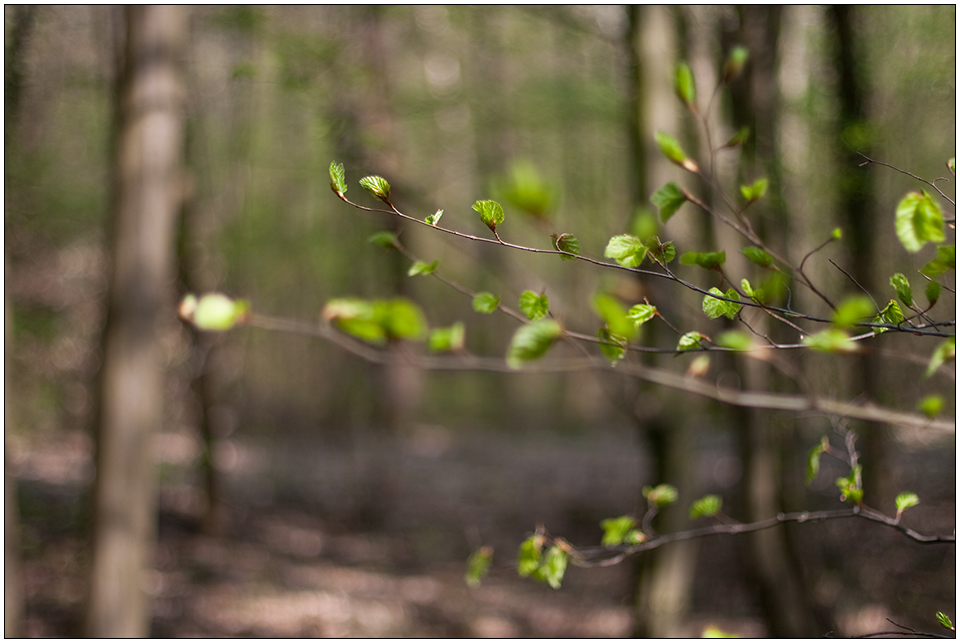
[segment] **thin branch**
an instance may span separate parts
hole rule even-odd
[[[935,183],[922,178],[908,171],[903,170],[893,165],[872,159],[861,152],[857,153],[866,160],[865,162],[860,164],[860,167],[871,163],[885,166],[905,175],[909,176],[914,179],[928,185],[938,192],[941,196],[948,201],[955,207],[956,205],[955,201],[943,193]]]

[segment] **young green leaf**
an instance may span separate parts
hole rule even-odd
[[[836,240],[840,240],[842,237],[842,229],[838,227],[837,227],[835,228],[834,228],[831,234],[832,239]]]
[[[943,229],[944,225],[942,212],[938,203],[926,191],[921,193],[911,192],[898,204],[895,217],[895,226],[897,235],[903,246],[910,252],[915,252],[921,249],[928,241],[938,243],[943,242],[945,238]]]
[[[917,407],[922,414],[932,419],[939,415],[943,408],[944,401],[941,395],[936,394],[932,394],[926,396],[919,400]]]
[[[753,346],[753,341],[751,337],[745,333],[733,330],[722,333],[716,339],[716,345],[738,351],[745,351],[750,350]]]
[[[857,348],[856,343],[849,340],[849,335],[844,331],[838,328],[834,328],[825,330],[810,336],[803,337],[802,342],[813,350],[820,352],[831,353],[845,353],[856,352]]]
[[[507,363],[508,367],[515,370],[520,368],[528,362],[542,357],[562,333],[562,329],[559,323],[550,319],[542,319],[522,326],[517,330],[512,339],[507,354]]]
[[[429,264],[418,259],[408,270],[408,276],[424,275],[428,275],[434,272],[438,266],[438,259]]]
[[[361,179],[359,183],[363,187],[374,196],[385,203],[390,204],[390,185],[384,178],[377,176],[368,176]]]
[[[706,336],[696,331],[692,331],[683,335],[679,340],[676,349],[679,352],[691,350],[699,348],[703,339],[706,339]]]
[[[768,180],[762,177],[749,186],[743,185],[740,189],[741,193],[746,200],[751,203],[763,197],[768,187]]]
[[[526,290],[521,295],[519,299],[519,307],[529,320],[535,321],[546,316],[548,312],[549,306],[548,298],[545,294],[539,295],[531,290]]]
[[[902,311],[896,301],[891,299],[887,305],[874,319],[874,323],[885,323],[894,325],[898,325],[903,322],[904,318]],[[884,328],[875,328],[874,332],[878,334],[889,330]]]
[[[690,66],[682,62],[676,67],[675,80],[675,89],[678,96],[687,107],[694,111],[696,110],[696,92],[695,81]]]
[[[210,293],[198,298],[192,294],[186,295],[178,307],[178,311],[181,318],[193,324],[197,329],[207,331],[226,331],[243,322],[249,317],[250,304],[246,299],[234,300],[220,293]]]
[[[434,227],[438,226],[443,214],[443,209],[439,209],[433,214],[425,217],[425,222]]]
[[[740,251],[748,260],[757,265],[764,268],[769,268],[773,265],[774,261],[771,255],[763,249],[753,246],[749,246],[744,248]]]
[[[750,128],[746,126],[740,129],[724,146],[726,148],[731,148],[739,146],[746,142],[749,138],[750,132]]]
[[[552,237],[555,248],[560,251],[569,253],[575,255],[581,254],[581,248],[579,240],[571,234],[564,233],[558,235],[553,233]],[[576,260],[576,257],[561,255],[561,260]]]
[[[540,566],[542,548],[545,540],[543,536],[539,534],[534,534],[523,541],[519,547],[518,556],[518,572],[520,576],[525,577],[529,576],[535,572]]]
[[[649,240],[644,244],[652,261],[659,263],[664,266],[669,263],[675,258],[676,252],[675,245],[671,242],[661,243],[657,237]]]
[[[465,340],[465,329],[463,323],[457,322],[449,327],[432,329],[428,338],[428,348],[432,353],[458,351],[463,348]]]
[[[598,332],[599,346],[601,352],[613,366],[625,356],[625,348],[627,344],[627,337],[613,333],[607,327],[601,327]]]
[[[715,298],[722,297],[739,300],[739,295],[733,288],[724,293],[714,286],[708,291],[715,296],[705,295],[702,304],[703,312],[711,319],[715,319],[721,316],[725,316],[731,320],[735,318],[742,305],[736,303]]]
[[[647,304],[638,304],[631,307],[627,312],[627,316],[637,328],[651,319],[656,315],[657,311],[655,306]]]
[[[343,165],[334,161],[331,164],[329,169],[331,189],[341,197],[347,192],[347,186],[345,180],[345,173]]]
[[[721,497],[716,495],[708,495],[693,502],[691,506],[689,514],[691,518],[704,517],[713,517],[721,510],[723,502]]]
[[[482,579],[487,573],[492,562],[493,550],[490,546],[482,546],[473,552],[468,560],[467,567],[467,571],[465,575],[465,581],[469,588],[475,589],[480,586]]]
[[[620,516],[622,517],[605,519],[601,521],[600,525],[604,532],[601,542],[602,546],[614,546],[622,544],[625,540],[630,532],[634,527],[636,523],[635,519],[629,516]]]
[[[748,50],[742,46],[736,46],[731,49],[724,65],[722,81],[726,84],[738,76],[746,62],[748,55]]]
[[[427,324],[422,311],[417,304],[403,297],[397,297],[387,300],[374,300],[374,321],[381,325],[387,336],[393,338],[420,341],[426,338],[427,332]]]
[[[480,214],[482,222],[495,233],[497,227],[503,223],[504,219],[504,213],[501,205],[495,201],[489,200],[478,200],[473,204],[473,209]]]
[[[354,298],[342,298],[328,301],[321,313],[323,318],[331,321],[344,332],[367,342],[380,345],[386,342],[387,335],[386,331],[376,318],[375,303]]]
[[[654,193],[650,198],[651,203],[658,208],[661,221],[665,224],[681,206],[687,201],[687,197],[679,186],[673,182],[669,182]]]
[[[955,628],[951,620],[947,615],[942,612],[937,612],[936,617],[938,621],[944,628],[955,631]],[[955,172],[955,168],[951,169]],[[950,160],[953,161],[953,159]]]
[[[661,484],[655,487],[645,486],[642,489],[642,493],[651,507],[661,508],[670,505],[678,499],[678,492],[676,488],[668,484]]]
[[[945,362],[955,359],[955,338],[949,338],[939,345],[933,353],[927,369],[923,377],[924,379],[928,378]]]
[[[899,494],[896,498],[895,503],[897,510],[898,517],[905,510],[914,506],[918,505],[920,501],[918,496],[914,493],[905,492]]]
[[[946,164],[950,172],[955,176],[956,174],[956,166],[955,157],[951,157],[947,162]]]
[[[890,279],[890,283],[896,292],[900,300],[908,307],[912,307],[913,303],[913,296],[911,286],[906,276],[901,273],[894,273]]]
[[[637,326],[630,320],[626,309],[616,297],[599,292],[591,301],[592,306],[595,311],[604,321],[610,332],[627,340],[632,339],[637,335]]]
[[[680,256],[680,263],[683,265],[697,265],[706,269],[716,269],[723,265],[725,261],[725,251],[719,252],[687,252]]]
[[[861,466],[859,465],[853,468],[848,476],[836,479],[836,484],[840,491],[841,495],[841,501],[859,504],[862,500],[863,494],[863,490],[860,483]]]
[[[544,556],[541,564],[534,576],[550,585],[554,589],[559,589],[567,567],[569,558],[569,554],[558,545],[555,544],[548,549]]]
[[[662,153],[667,159],[676,164],[693,173],[697,173],[699,169],[697,165],[693,160],[688,158],[676,140],[670,136],[663,132],[658,131],[655,135],[655,139]]]
[[[820,471],[820,460],[822,455],[826,450],[827,442],[825,437],[821,442],[821,443],[814,447],[808,455],[805,479],[805,484],[809,485]]]
[[[715,626],[707,626],[702,633],[701,638],[740,638],[739,635],[722,631]]]
[[[847,298],[840,304],[834,314],[833,322],[835,327],[840,328],[850,328],[860,321],[873,317],[876,311],[875,307],[871,299],[864,295],[855,295]]]
[[[615,236],[610,239],[605,249],[604,254],[605,257],[614,259],[620,265],[626,267],[635,267],[641,264],[647,252],[647,248],[641,243],[640,239],[632,235],[625,234]]]
[[[397,237],[393,232],[387,231],[378,231],[370,236],[367,240],[370,243],[389,249],[393,249],[399,247],[399,241]]]
[[[484,314],[490,314],[496,311],[500,301],[500,298],[489,292],[484,291],[476,294],[472,301],[473,308],[476,312]]]
[[[939,299],[942,287],[940,283],[936,281],[929,281],[925,289],[925,295],[928,301],[928,309],[933,307]]]
[[[937,247],[936,253],[935,257],[922,268],[921,272],[928,277],[935,278],[951,270],[955,270],[955,244],[945,244]]]

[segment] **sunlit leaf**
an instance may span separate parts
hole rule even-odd
[[[924,379],[928,378],[945,362],[955,359],[955,338],[949,338],[939,345],[933,353],[927,369],[924,375]]]
[[[477,200],[473,206],[474,210],[479,213],[482,221],[491,231],[495,231],[497,227],[503,223],[504,219],[504,213],[501,205],[495,201],[489,200]]]
[[[429,264],[423,261],[417,260],[408,270],[408,276],[424,275],[428,275],[432,273],[437,269],[439,261],[436,260]]]
[[[390,190],[390,185],[385,179],[379,176],[367,176],[359,180],[360,185],[366,189],[371,194],[380,200],[389,204]]]
[[[658,131],[655,135],[655,139],[663,155],[669,160],[689,171],[696,173],[699,169],[697,165],[693,160],[688,158],[677,141],[666,133]]]
[[[625,348],[627,344],[627,337],[613,333],[606,327],[601,327],[598,332],[599,346],[601,352],[613,366],[625,356]]]
[[[716,344],[719,346],[739,351],[743,351],[750,350],[753,346],[753,340],[750,335],[740,331],[727,331],[716,337]]]
[[[521,295],[519,299],[519,307],[529,320],[535,321],[546,316],[549,308],[549,301],[545,294],[541,295],[529,290],[525,290]]]
[[[208,331],[226,331],[245,321],[249,315],[250,303],[245,299],[234,300],[221,293],[209,293],[198,298],[194,295],[188,294],[181,302],[178,309],[181,318],[192,323],[198,329]]]
[[[518,369],[528,362],[540,358],[547,352],[554,342],[562,333],[562,329],[559,323],[551,319],[542,319],[522,326],[515,332],[507,352],[507,365],[512,369]]]
[[[930,418],[934,418],[941,413],[944,405],[944,400],[942,396],[937,394],[932,394],[926,396],[919,400],[917,407],[922,414]]]
[[[842,501],[860,505],[863,495],[863,490],[860,484],[860,477],[862,466],[856,465],[847,477],[842,477],[837,479],[836,484],[840,491]]]
[[[690,509],[689,514],[691,518],[706,517],[713,517],[721,510],[723,502],[721,497],[716,495],[708,495],[693,502]]]
[[[738,76],[743,68],[748,58],[748,50],[742,46],[734,46],[731,50],[725,62],[723,72],[723,82],[726,83],[732,80]]]
[[[943,229],[944,225],[942,212],[938,203],[926,191],[921,193],[911,192],[898,204],[895,217],[895,226],[897,235],[903,246],[910,252],[917,252],[928,242],[941,243],[945,238]]]
[[[897,509],[897,513],[899,514],[911,507],[918,505],[920,501],[918,495],[914,493],[905,492],[900,494],[896,497],[895,504]]]
[[[656,307],[648,304],[638,304],[631,307],[627,312],[627,316],[637,328],[651,319],[656,315],[657,311]]]
[[[690,67],[685,63],[679,63],[676,69],[675,76],[675,90],[678,96],[681,100],[688,108],[695,109],[696,93],[695,81]]]
[[[928,277],[935,278],[945,273],[955,269],[955,244],[945,244],[937,247],[936,253],[935,257],[922,268],[921,272]]]
[[[624,305],[615,297],[599,292],[591,301],[592,306],[596,313],[603,319],[611,333],[632,340],[637,334],[637,327],[628,316],[628,312]]]
[[[696,349],[700,347],[701,343],[707,336],[695,331],[687,332],[679,339],[676,350],[680,352]]]
[[[683,265],[697,265],[706,269],[715,269],[721,267],[725,261],[725,251],[719,252],[687,252],[681,255],[680,262]]]
[[[733,289],[729,289],[725,294],[716,287],[713,287],[708,291],[715,296],[705,295],[702,304],[703,312],[711,319],[715,319],[721,316],[725,316],[730,319],[735,319],[736,315],[739,311],[742,305],[738,303],[718,299],[715,297],[724,297],[739,300],[739,294]]]
[[[956,630],[951,620],[947,615],[942,612],[937,612],[936,617],[939,623],[945,628],[951,630]],[[955,168],[952,168],[954,171],[955,173]]]
[[[688,199],[680,187],[675,182],[669,182],[654,193],[650,198],[651,203],[658,208],[661,221],[666,223],[673,215]]]
[[[565,233],[557,235],[557,234],[551,235],[557,250],[575,255],[581,254],[581,246],[579,240],[571,234]],[[576,257],[561,255],[561,260],[576,260]]]
[[[645,486],[642,489],[642,493],[651,507],[661,508],[669,505],[676,501],[679,495],[676,487],[668,484],[660,484],[655,487]]]
[[[462,322],[456,322],[451,327],[431,329],[428,339],[428,349],[433,353],[453,351],[458,351],[463,348],[465,340],[465,328]]]
[[[774,263],[772,256],[766,251],[760,248],[752,246],[749,246],[744,248],[740,251],[749,261],[761,267],[768,268]]]
[[[544,581],[554,589],[559,589],[568,564],[569,556],[559,545],[552,545],[543,556],[542,561],[538,569],[533,575],[540,580]]]
[[[906,306],[911,307],[913,304],[913,299],[912,288],[906,276],[901,273],[894,273],[890,279],[890,283],[896,292],[899,298]]]
[[[629,516],[623,516],[616,518],[605,519],[601,521],[600,525],[604,532],[601,542],[603,546],[614,546],[622,544],[636,523],[635,519]]]
[[[838,328],[848,328],[853,326],[857,323],[875,315],[876,309],[871,299],[864,295],[855,295],[846,298],[837,308],[833,317],[833,323]]]
[[[812,449],[808,455],[805,479],[805,482],[808,486],[818,474],[820,470],[821,455],[826,451],[827,443],[825,438],[820,443]]]
[[[439,224],[444,212],[442,209],[438,209],[434,214],[429,215],[425,218],[425,222],[435,227]]]
[[[520,576],[525,577],[529,576],[535,572],[540,566],[542,548],[545,541],[544,537],[539,534],[534,534],[523,541],[520,546],[518,552],[518,572]]]
[[[345,171],[343,165],[334,161],[331,164],[329,169],[331,189],[336,193],[342,196],[347,192],[347,186],[345,180]]]
[[[895,300],[890,300],[887,305],[874,319],[874,323],[885,323],[894,325],[898,325],[903,322],[904,317],[899,305]],[[883,328],[875,328],[874,331],[879,334],[889,329]]]
[[[500,298],[489,292],[484,291],[476,294],[472,301],[473,308],[477,313],[490,314],[496,311],[500,302]]]
[[[749,186],[743,185],[740,189],[741,193],[746,200],[751,203],[763,197],[766,192],[768,185],[768,180],[762,177]]]
[[[709,626],[703,630],[702,634],[702,638],[740,638],[738,635],[730,633],[725,632],[714,626]]]
[[[468,560],[467,567],[467,571],[465,575],[465,581],[468,586],[472,588],[479,587],[483,578],[487,573],[492,561],[493,551],[491,547],[487,546],[482,546],[473,552]]]
[[[626,267],[635,267],[641,264],[647,252],[647,248],[641,243],[640,239],[632,235],[625,234],[614,236],[609,240],[604,252],[605,257],[614,259],[620,265]]]
[[[802,342],[810,348],[819,352],[832,353],[842,353],[857,352],[857,347],[855,342],[850,341],[849,336],[846,332],[838,328],[834,328],[825,330],[810,336],[803,337]]]

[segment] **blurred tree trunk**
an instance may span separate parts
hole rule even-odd
[[[175,276],[174,228],[180,202],[183,131],[182,94],[179,65],[186,35],[186,12],[179,6],[138,6],[125,9],[125,37],[118,44],[117,130],[115,143],[114,196],[107,320],[102,340],[103,360],[100,377],[91,581],[85,633],[94,637],[141,637],[149,634],[150,611],[145,589],[155,535],[156,483],[149,442],[162,423],[164,384],[163,330],[174,316],[173,284]]]
[[[648,207],[649,192],[665,178],[654,174],[655,165],[650,162],[650,142],[656,129],[672,129],[682,108],[674,97],[669,83],[655,82],[670,76],[670,69],[644,69],[644,60],[656,60],[658,65],[667,66],[662,54],[675,46],[672,39],[677,23],[663,8],[630,6],[628,10],[629,25],[627,41],[629,115],[627,120],[632,151],[633,209]],[[689,608],[690,591],[699,547],[695,540],[671,544],[640,557],[636,592],[634,632],[635,636],[660,638],[680,636]],[[658,411],[651,415],[637,416],[641,438],[650,448],[654,463],[653,479],[645,481],[652,486],[663,483],[671,484],[683,492],[691,489],[691,436],[682,416],[668,410],[680,407],[677,393],[640,382],[637,396],[657,395],[661,400]],[[660,533],[682,530],[685,517],[682,507],[692,499],[682,495],[681,500],[658,515],[654,525]],[[653,302],[667,302],[671,299],[661,283],[645,283]],[[659,326],[649,325],[644,329],[647,343],[656,344]],[[643,358],[654,365],[657,356],[650,354]],[[645,500],[639,499],[638,506],[645,507]],[[636,403],[636,409],[644,408],[646,404]]]
[[[762,176],[770,180],[766,198],[750,208],[749,215],[756,231],[778,252],[789,256],[788,242],[791,225],[783,191],[779,144],[780,118],[778,68],[778,43],[783,9],[779,7],[744,6],[740,11],[736,39],[750,51],[750,58],[742,76],[732,84],[734,127],[750,126],[751,136],[742,153],[741,182],[748,183]],[[805,637],[822,635],[823,625],[814,609],[794,550],[784,527],[752,533],[744,539],[744,551],[771,634],[776,637]],[[742,430],[741,444],[744,467],[743,498],[747,522],[765,519],[784,511],[784,451],[794,424],[789,421],[778,421],[770,414],[747,408],[730,408]],[[781,377],[767,364],[756,359],[740,363],[740,375],[747,390],[782,386]]]
[[[874,197],[870,169],[859,167],[862,160],[857,151],[870,155],[869,129],[865,109],[867,86],[865,64],[855,62],[862,59],[854,22],[863,9],[851,6],[830,6],[827,18],[833,23],[835,66],[838,72],[837,95],[839,99],[839,111],[837,123],[837,138],[842,146],[836,184],[840,187],[839,208],[845,218],[845,239],[852,255],[848,270],[859,285],[868,292],[875,292],[875,237]],[[887,456],[889,437],[885,425],[871,422],[863,424],[859,431],[859,444],[862,454],[865,501],[872,506],[892,512],[897,488],[892,475]],[[881,370],[877,351],[867,351],[857,356],[852,370],[853,390],[850,397],[862,396],[875,401],[878,388],[877,377]]]
[[[23,616],[23,583],[20,561],[19,542],[19,516],[16,478],[12,476],[5,438],[4,451],[4,540],[5,544],[4,561],[4,635],[9,638],[21,636]],[[12,25],[6,42],[5,57],[5,86],[4,97],[5,119],[5,152],[8,159],[15,122],[19,111],[21,91],[24,75],[24,51],[33,28],[36,6],[17,6],[11,8],[13,15]],[[5,313],[5,373],[8,353],[12,350],[13,330],[12,310],[5,295],[4,305]],[[10,398],[5,391],[5,427],[10,428]],[[8,373],[5,377],[5,390],[10,377]]]

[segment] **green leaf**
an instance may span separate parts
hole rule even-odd
[[[853,326],[858,322],[873,317],[876,311],[875,307],[871,299],[864,295],[854,295],[847,298],[841,302],[834,314],[833,319],[834,326],[838,328],[849,328]]]
[[[605,322],[610,332],[627,340],[632,339],[637,335],[637,327],[631,320],[624,305],[615,297],[599,292],[591,301],[592,306],[595,311]]]
[[[754,290],[752,286],[748,280],[744,278],[745,279],[741,279],[741,289],[747,297],[759,303],[763,301],[762,291]]]
[[[635,267],[640,265],[646,255],[647,249],[641,242],[640,239],[632,235],[625,234],[612,237],[609,241],[604,252],[605,257],[614,259],[620,265],[626,267]]]
[[[418,305],[404,297],[397,297],[387,300],[375,300],[375,319],[384,329],[388,337],[399,339],[420,340],[425,339],[427,332],[427,325],[422,311]]]
[[[716,269],[723,265],[725,261],[725,251],[719,252],[687,252],[680,256],[680,263],[683,265],[697,265],[706,269]]]
[[[553,233],[552,237],[556,249],[562,252],[566,252],[572,254],[577,255],[581,254],[581,246],[579,240],[573,234],[564,233],[559,235]],[[576,260],[576,257],[561,255],[561,260]]]
[[[696,92],[695,81],[690,67],[685,63],[681,63],[676,67],[675,80],[675,90],[678,96],[691,110],[695,110]]]
[[[809,485],[818,474],[820,470],[821,455],[825,452],[828,445],[826,438],[823,438],[820,443],[812,449],[808,456],[805,480],[805,484]]]
[[[667,484],[660,484],[655,487],[645,486],[642,489],[642,493],[651,507],[661,508],[670,505],[678,499],[678,491],[674,486]]]
[[[692,331],[683,335],[678,342],[676,350],[680,352],[696,349],[700,346],[703,339],[706,339],[706,336],[696,331]]]
[[[390,190],[390,185],[385,179],[379,176],[367,176],[359,180],[360,185],[366,189],[370,193],[377,198],[382,201],[389,204]]]
[[[896,301],[891,299],[887,305],[874,319],[874,323],[884,323],[898,325],[903,322],[904,318],[902,311]],[[884,328],[875,328],[874,331],[878,334],[889,330]]]
[[[833,328],[802,338],[802,342],[810,348],[819,352],[832,353],[844,353],[855,352],[857,348],[856,344],[849,340],[849,335],[844,331],[838,328]]]
[[[396,235],[389,231],[378,231],[370,236],[367,240],[370,243],[389,249],[393,249],[399,247],[399,241]]]
[[[438,226],[443,214],[443,209],[439,209],[433,214],[425,217],[425,222],[435,227]]]
[[[504,177],[498,177],[493,180],[493,190],[496,197],[502,198],[512,206],[537,218],[545,219],[549,217],[559,197],[559,191],[556,186],[552,185],[542,177],[533,163],[523,160],[512,162],[508,175]]]
[[[489,292],[484,291],[476,294],[472,301],[473,308],[476,312],[484,314],[490,314],[496,311],[499,305],[500,298]]]
[[[936,394],[932,394],[926,396],[919,400],[917,409],[924,415],[932,419],[939,415],[943,408],[944,402],[942,396]]]
[[[636,523],[635,519],[629,516],[620,516],[622,517],[605,519],[601,521],[600,525],[604,532],[601,542],[602,546],[614,546],[622,544],[633,529]]]
[[[698,172],[698,166],[693,160],[688,158],[676,140],[670,136],[663,132],[658,131],[655,135],[655,139],[662,153],[667,159],[689,171],[694,173]]]
[[[329,169],[330,179],[331,180],[330,185],[332,190],[339,195],[342,196],[347,192],[347,186],[345,180],[345,173],[343,165],[334,161],[331,164]]]
[[[935,278],[951,270],[955,270],[955,244],[946,244],[937,247],[936,253],[935,257],[922,268],[921,272],[928,277]]]
[[[713,517],[721,510],[723,502],[721,497],[716,495],[708,495],[695,501],[691,506],[689,514],[691,518],[704,517]]]
[[[482,579],[487,573],[492,561],[493,551],[491,547],[487,546],[482,546],[473,552],[468,560],[467,569],[464,580],[469,587],[474,589],[480,586]]]
[[[713,287],[708,291],[715,296],[705,295],[702,304],[703,312],[711,319],[715,319],[721,316],[725,316],[731,320],[735,318],[742,305],[738,303],[718,299],[715,297],[724,297],[739,300],[739,294],[733,289],[729,289],[725,294],[716,287]]]
[[[903,246],[910,252],[918,252],[928,241],[938,243],[943,242],[945,238],[943,229],[944,223],[941,209],[938,203],[926,192],[919,193],[911,192],[898,204],[895,217],[895,226],[897,235]]]
[[[956,173],[956,164],[955,157],[951,157],[947,162],[946,164],[951,173],[955,175]]]
[[[569,556],[559,545],[552,545],[544,555],[541,563],[537,571],[534,576],[550,585],[554,589],[559,589],[567,567]]]
[[[542,548],[545,541],[544,537],[539,534],[534,534],[523,541],[519,547],[518,556],[518,572],[520,576],[525,577],[529,576],[535,572],[540,566]]]
[[[753,346],[753,339],[747,334],[740,331],[727,331],[719,335],[716,340],[717,345],[723,347],[739,351],[743,351],[750,350]]]
[[[601,353],[610,361],[611,365],[616,365],[616,363],[624,357],[627,343],[627,337],[613,333],[606,327],[599,328],[598,335],[597,335],[601,342],[599,346]]]
[[[424,275],[428,275],[434,272],[438,266],[438,259],[429,264],[423,261],[417,260],[408,270],[408,276]]]
[[[940,283],[936,281],[929,281],[925,289],[925,295],[928,301],[928,309],[933,307],[939,299],[942,287]]]
[[[768,180],[762,177],[749,186],[741,186],[740,191],[744,198],[750,203],[751,203],[763,197],[768,187]]]
[[[912,507],[918,505],[920,501],[918,496],[914,493],[905,492],[899,494],[896,498],[895,502],[898,514],[900,514],[907,509]]]
[[[842,237],[842,229],[838,227],[837,227],[832,230],[831,236],[833,240],[840,240]]]
[[[428,338],[428,349],[433,353],[454,351],[458,351],[463,348],[465,340],[465,329],[463,323],[457,322],[449,327],[432,329]]]
[[[861,466],[859,465],[853,468],[848,476],[836,479],[836,484],[840,491],[842,501],[857,504],[861,502],[863,495],[863,490],[860,485],[860,480]]]
[[[503,223],[504,219],[504,213],[501,205],[495,201],[489,200],[477,200],[473,206],[474,210],[479,213],[484,224],[493,231],[495,232],[497,227]]]
[[[749,54],[747,48],[740,46],[734,46],[731,50],[724,65],[723,74],[723,82],[726,83],[737,77],[740,73],[745,64]]]
[[[951,630],[956,630],[951,620],[947,615],[942,612],[937,612],[936,617],[939,623],[945,628]],[[953,168],[955,172],[955,168]],[[950,160],[953,161],[953,159]]]
[[[647,304],[638,304],[631,307],[627,313],[627,318],[631,320],[634,325],[638,328],[643,324],[650,320],[656,315],[657,311],[655,306]]]
[[[703,630],[701,638],[740,638],[738,635],[730,633],[725,632],[714,626],[709,626]]]
[[[774,261],[771,255],[766,251],[760,248],[752,246],[749,246],[744,248],[740,251],[748,260],[757,265],[764,268],[768,268],[773,265]]]
[[[890,283],[896,292],[900,300],[908,307],[912,307],[913,303],[913,296],[911,286],[906,276],[901,273],[894,273],[890,279]]]
[[[539,295],[531,290],[526,290],[521,295],[519,299],[519,307],[529,320],[535,321],[546,316],[548,312],[549,306],[548,298],[545,294]]]
[[[677,251],[673,242],[660,243],[658,238],[646,241],[645,245],[652,260],[664,265],[669,264],[675,257]]]
[[[542,319],[522,326],[518,329],[512,339],[507,354],[507,362],[509,369],[519,369],[528,362],[542,357],[562,333],[562,329],[559,323],[550,319]]]
[[[193,324],[197,329],[207,331],[226,331],[243,322],[248,318],[250,306],[249,301],[241,299],[234,300],[220,293],[210,293],[198,298],[192,294],[186,295],[179,305],[178,310],[181,318]]]
[[[651,203],[658,208],[661,221],[665,224],[673,215],[688,199],[680,187],[675,182],[669,182],[654,193],[650,198]]]
[[[730,148],[739,146],[746,142],[749,138],[750,132],[750,128],[746,126],[740,129],[724,146],[725,147]]]
[[[923,377],[924,379],[928,378],[945,362],[955,359],[955,338],[949,338],[939,345],[932,354],[930,362],[926,371]]]

